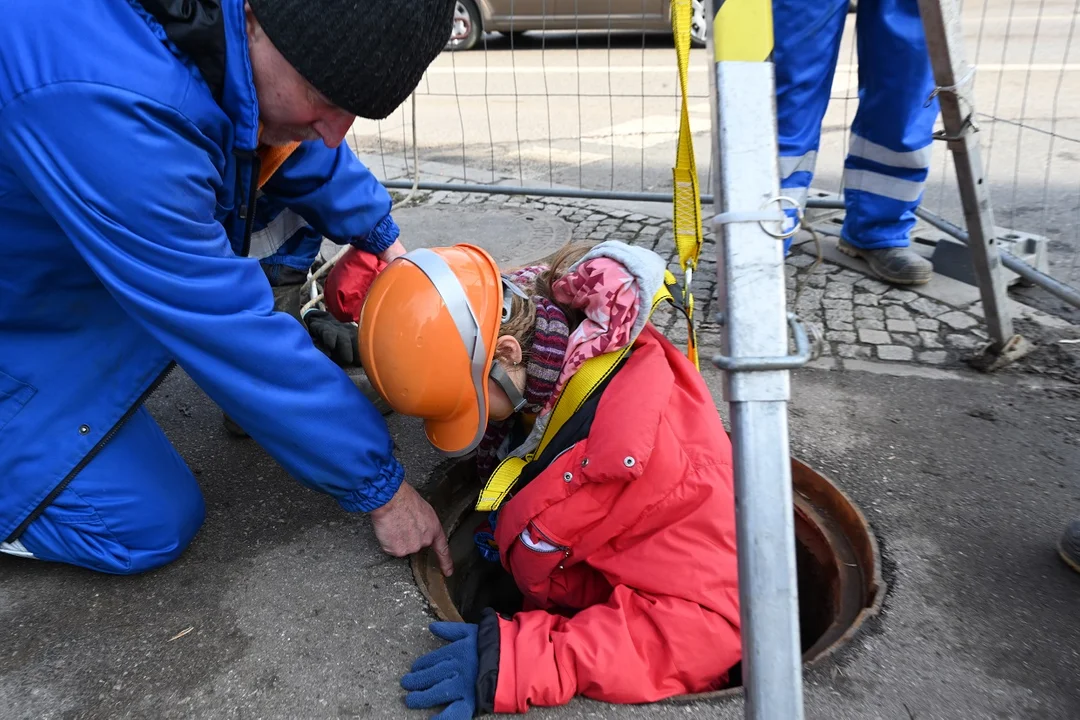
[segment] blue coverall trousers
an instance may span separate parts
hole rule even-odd
[[[203,496],[194,476],[147,410],[141,406],[117,433],[27,529],[17,539],[22,549],[37,559],[65,563],[111,574],[134,574],[158,567],[176,559],[191,542],[204,520],[205,510]]]
[[[917,0],[859,0],[856,23],[859,68],[859,103],[853,123],[843,179],[846,213],[842,237],[857,248],[872,249],[907,246],[930,166],[933,127],[938,113],[937,99],[926,103],[935,87]],[[822,120],[828,106],[849,0],[773,0],[779,160],[782,192],[804,206],[812,179],[819,147]]]

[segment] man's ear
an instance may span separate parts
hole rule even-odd
[[[515,366],[520,365],[523,355],[522,347],[516,338],[511,335],[503,335],[498,338],[496,342],[495,353],[495,358],[503,361]]]

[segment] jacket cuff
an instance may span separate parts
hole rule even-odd
[[[396,493],[404,479],[404,468],[397,459],[392,456],[389,461],[376,478],[355,491],[351,496],[339,500],[339,504],[348,512],[370,512],[386,504]]]
[[[400,234],[400,228],[389,213],[363,238],[353,238],[349,243],[360,249],[376,255],[381,253],[396,241]]]
[[[484,608],[478,625],[477,642],[478,668],[476,687],[476,715],[494,712],[495,700],[498,677],[500,650],[500,631],[499,618],[492,608]]]

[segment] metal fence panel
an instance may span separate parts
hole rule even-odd
[[[511,185],[539,190],[570,189],[588,197],[619,192],[654,199],[670,193],[678,125],[679,92],[673,43],[654,14],[667,11],[661,0],[539,0],[535,3],[507,0],[502,9],[524,17],[528,33],[485,33],[474,50],[443,53],[428,71],[412,100],[383,122],[357,122],[351,141],[381,178]],[[977,69],[972,78],[980,140],[997,226],[1046,237],[1050,272],[1061,281],[1080,286],[1080,60],[1077,0],[965,0],[962,7],[965,47]],[[842,193],[842,171],[858,100],[858,58],[855,37],[855,14],[848,15],[828,110],[824,119],[814,187],[830,193]],[[709,60],[703,47],[691,51],[690,106],[702,193],[713,194],[709,120],[708,80]],[[945,143],[936,143],[922,207],[960,225],[963,221],[953,167]],[[609,31],[580,29],[591,23],[621,28]]]

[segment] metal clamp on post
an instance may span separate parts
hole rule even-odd
[[[957,91],[972,81],[976,70],[975,66],[971,66],[961,79],[952,85],[944,86],[937,86],[929,95],[924,104],[924,108],[929,108],[933,100],[941,93],[950,93],[960,97]]]
[[[764,232],[777,239],[786,239],[796,234],[801,226],[803,218],[803,211],[799,203],[793,198],[786,196],[777,196],[764,203],[758,211],[732,211],[715,214],[712,219],[714,226],[719,225],[737,223],[758,223]],[[781,203],[785,201],[791,203],[796,212],[797,221],[789,231],[776,233],[767,228],[764,223],[769,222],[785,223],[789,216],[781,210],[767,210],[768,206],[774,203]]]
[[[970,100],[960,93],[961,89],[973,81],[976,69],[972,65],[960,79],[951,85],[934,87],[924,104],[927,109],[936,97],[943,93],[948,93],[956,97],[958,106],[961,100],[966,101],[969,107],[971,106]],[[956,134],[950,135],[944,130],[933,133],[932,139],[949,142],[962,140],[968,131],[975,133],[980,132],[980,127],[975,119],[973,110],[963,118],[960,130]]]
[[[946,130],[937,131],[933,133],[932,138],[934,140],[950,142],[957,141],[963,141],[969,130],[973,133],[980,132],[980,127],[974,118],[973,113],[963,119],[960,131],[954,135],[949,135]]]
[[[719,354],[714,355],[712,359],[713,364],[721,369],[731,371],[767,371],[786,370],[801,367],[811,360],[812,352],[812,347],[805,329],[795,314],[789,312],[786,317],[794,338],[796,347],[794,355],[775,357],[753,357],[735,358]],[[717,313],[717,320],[719,324],[724,324],[725,319],[722,313]]]

